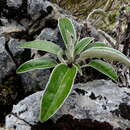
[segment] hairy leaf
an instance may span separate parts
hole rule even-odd
[[[111,64],[105,62],[101,60],[93,60],[86,65],[89,66],[95,69],[104,74],[113,80],[116,81],[118,78],[117,74],[115,70],[112,66],[113,65],[109,65]]]
[[[94,42],[96,43],[92,43],[87,46],[86,49],[93,47],[110,47],[110,46],[104,43],[100,42]]]
[[[43,40],[35,40],[37,41],[26,42],[20,45],[21,48],[29,48],[39,50],[48,52],[53,54],[57,54],[56,55],[60,52],[62,52],[62,49],[57,45],[56,44],[49,41]]]
[[[119,51],[109,47],[93,47],[86,50],[87,51],[82,52],[80,56],[80,60],[81,60],[89,58],[100,58],[109,59],[115,61],[120,61],[118,62],[123,63],[127,65],[128,66],[130,66],[130,61],[124,54]]]
[[[72,36],[74,41],[76,41],[77,37],[76,38],[76,33],[75,29],[71,20],[70,20],[66,17],[62,18],[60,18],[58,22],[58,24],[62,37],[65,44],[65,45],[69,44],[70,41],[69,40],[67,30]]]
[[[40,121],[44,121],[48,120],[51,116],[55,114],[56,112],[61,106],[62,105],[69,94],[71,90],[77,71],[77,68],[74,66],[70,68],[67,65],[63,64],[59,64],[61,65],[57,65],[55,69],[53,71],[50,77],[49,81],[47,85],[41,101],[40,119]]]
[[[33,59],[24,63],[21,65],[20,65],[16,71],[18,73],[22,73],[34,70],[35,69],[44,69],[54,67],[57,65],[57,62],[54,60],[50,58],[36,58],[38,59]]]
[[[75,51],[75,53],[78,54],[80,54],[91,42],[95,39],[91,37],[87,37],[82,39],[76,44]]]

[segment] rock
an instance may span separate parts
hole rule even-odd
[[[45,30],[44,28],[36,39],[40,40],[44,40],[51,41],[57,43],[58,37],[57,38],[58,32],[58,30],[57,29],[45,28]]]
[[[87,84],[78,84],[74,85],[74,88],[72,92],[64,104],[60,109],[52,118],[55,121],[64,115],[68,114],[69,115],[73,116],[73,118],[80,119],[81,121],[85,119],[89,119],[97,121],[101,123],[105,122],[111,125],[112,127],[110,128],[119,128],[123,130],[127,128],[130,128],[130,121],[128,117],[130,117],[130,111],[129,113],[130,107],[130,89],[126,88],[120,88],[115,84],[111,81],[103,80],[94,80],[96,81],[85,83]],[[12,114],[8,115],[6,118],[6,128],[14,128],[17,130],[21,130],[22,126],[24,129],[29,130],[31,129],[31,126],[36,125],[39,121],[38,122],[39,107],[40,101],[43,91],[39,92],[35,93],[32,95],[19,102],[18,104],[13,106]],[[126,109],[127,107],[126,111],[123,111],[125,107]],[[121,107],[121,104],[123,104],[123,107]],[[118,113],[116,112],[118,109]]]
[[[0,130],[5,130],[5,128],[0,128]]]
[[[58,45],[62,47],[64,47],[63,41],[58,29],[56,28],[57,29],[46,28],[44,29],[43,29],[36,39],[41,40],[45,40],[53,42]]]
[[[18,41],[17,39],[13,39],[13,37],[8,43],[8,47],[10,51],[11,52],[16,64],[17,65],[21,64],[24,60],[22,59],[22,55],[24,55],[25,49],[23,49],[19,47],[21,43],[22,42],[26,42],[24,41]],[[25,56],[28,57],[29,57],[29,53],[28,55]]]
[[[21,80],[22,86],[24,86],[25,91],[26,93],[28,92],[32,92],[30,93],[35,92],[41,90],[43,90],[44,89],[49,78],[50,72],[50,70],[48,69],[44,70],[36,70],[21,74],[19,74]]]
[[[7,3],[8,7],[14,7],[19,8],[21,6],[22,2],[22,0],[7,0]]]
[[[5,39],[6,38],[2,37],[0,39],[0,84],[2,82],[2,78],[3,79],[7,76],[11,74],[16,68],[15,64],[8,53],[5,48]]]
[[[8,21],[3,20],[3,25],[5,26],[1,26],[0,31],[0,35],[4,35],[10,37],[8,36],[12,36],[13,33],[18,33],[26,30],[25,29],[23,26],[19,25],[15,22],[14,22],[10,24],[6,22]]]
[[[23,130],[23,127],[26,130],[31,130],[31,128],[30,124],[34,125],[36,121],[37,123],[38,121],[38,115],[40,102],[39,102],[43,92],[41,91],[42,92],[38,92],[26,98],[17,105],[14,105],[12,113],[13,112],[14,114],[13,115],[11,114],[6,117],[6,128],[15,128],[17,130]],[[16,122],[18,123],[15,123]],[[20,124],[22,125],[19,125]]]
[[[42,10],[46,10],[47,5],[44,3],[48,0],[28,0],[28,13],[32,15],[36,15],[36,13],[41,11]]]

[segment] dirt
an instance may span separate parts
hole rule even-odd
[[[5,81],[2,81],[4,82],[0,84],[0,126],[4,125],[5,120],[5,116],[11,112],[13,105],[14,104],[16,104],[25,97],[24,90],[20,84],[20,81],[18,76],[10,75],[12,76],[6,77]]]
[[[62,116],[60,119],[59,118],[55,124],[52,120],[49,120],[43,124],[40,124],[40,123],[36,126],[32,126],[32,129],[30,130],[113,130],[113,128],[109,123],[103,122],[102,123],[97,121],[94,121],[90,119],[84,119],[80,120],[76,119],[73,119],[73,117],[69,115],[66,115]],[[114,130],[121,130],[123,129],[117,128]],[[130,129],[126,129],[129,130],[130,130]]]

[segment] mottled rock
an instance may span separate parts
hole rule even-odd
[[[0,116],[0,123],[4,124],[4,121],[6,114],[10,112],[12,108],[13,104],[14,104],[20,100],[25,96],[23,92],[24,92],[23,88],[20,83],[20,81],[16,75],[15,69],[16,71],[16,65],[14,60],[11,54],[10,53],[8,46],[8,43],[6,42],[4,37],[1,37],[0,40]],[[15,48],[17,46],[12,46]],[[14,53],[15,53],[15,49],[14,48]]]
[[[55,41],[56,42],[58,38],[57,36],[58,32],[58,30],[57,29],[45,28],[45,30],[44,28],[36,39],[40,40],[44,40]]]
[[[2,82],[2,78],[3,79],[7,76],[11,74],[16,68],[15,64],[8,53],[5,48],[5,39],[6,38],[2,37],[0,39],[0,82]]]
[[[20,48],[20,46],[21,42],[24,42],[22,41],[18,41],[17,39],[13,39],[13,37],[8,43],[8,47],[10,51],[11,52],[16,64],[18,65],[22,63],[22,61],[25,61],[22,59],[22,55],[24,55],[24,49]],[[29,57],[29,53],[28,55],[25,56],[28,57]]]
[[[0,130],[5,130],[5,128],[0,128]]]
[[[40,12],[42,10],[46,10],[47,5],[45,5],[45,1],[48,1],[46,0],[28,0],[28,13],[33,15],[37,13],[35,12]]]
[[[21,81],[23,87],[24,85],[25,92],[35,92],[39,90],[43,90],[44,89],[49,78],[50,72],[50,70],[48,69],[44,70],[34,70],[26,73],[20,74],[19,74]]]
[[[7,0],[7,5],[10,7],[14,7],[19,8],[21,5],[22,4],[22,0]]]
[[[14,105],[12,113],[13,112],[14,114],[13,115],[11,114],[6,117],[6,128],[16,128],[16,130],[22,130],[23,127],[26,130],[31,130],[31,126],[29,124],[35,125],[36,123],[37,121],[38,123],[38,119],[40,100],[41,97],[43,92],[41,91],[42,92],[38,92],[26,98],[17,105]],[[16,122],[18,123],[15,123]]]
[[[36,39],[40,40],[44,40],[51,41],[57,44],[58,46],[59,44],[62,48],[64,46],[63,41],[60,34],[58,29],[57,29],[46,28],[42,30],[40,34]]]
[[[72,92],[64,104],[60,109],[52,118],[52,119],[56,121],[58,119],[62,116],[68,114],[73,116],[73,118],[80,119],[90,119],[95,120],[99,122],[106,122],[108,123],[115,128],[119,128],[123,129],[130,128],[130,120],[121,115],[121,112],[118,116],[114,111],[116,110],[120,110],[120,104],[124,103],[128,107],[126,108],[130,109],[129,103],[130,97],[130,89],[126,88],[120,88],[115,84],[111,81],[103,80],[94,80],[96,81],[85,83],[87,84],[78,84],[74,85],[74,88]],[[12,112],[13,114],[8,115],[6,118],[6,127],[9,128],[14,128],[15,125],[16,130],[18,130],[22,127],[30,127],[26,129],[29,130],[31,129],[31,125],[36,125],[38,122],[39,107],[40,101],[43,91],[34,94],[28,97],[27,97],[16,105],[14,105]],[[130,113],[126,111],[127,112],[123,115],[130,115]]]
[[[23,32],[24,30],[25,32],[25,27],[17,24],[17,23],[13,21],[13,23],[8,23],[7,21],[3,20],[2,22],[3,26],[0,26],[0,36],[5,36],[6,38],[10,38],[11,39],[13,37],[17,39],[17,36],[19,40],[19,38],[18,35],[19,37],[19,33]],[[22,36],[20,36],[21,40],[22,38]]]

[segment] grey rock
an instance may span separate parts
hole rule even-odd
[[[36,11],[40,11],[43,7],[44,6],[44,2],[48,0],[29,0],[27,1],[28,9],[28,13],[31,14],[35,13]],[[22,0],[7,0],[7,6],[10,7],[14,7],[19,8],[22,4]]]
[[[94,80],[96,81],[85,83],[87,84],[78,84],[74,85],[74,88],[67,100],[66,100],[64,104],[60,109],[52,118],[55,121],[63,115],[68,114],[72,115],[74,118],[81,119],[89,119],[96,120],[100,122],[104,122],[104,121],[109,123],[115,128],[121,128],[124,130],[127,128],[130,128],[130,122],[128,119],[124,119],[120,114],[119,116],[113,113],[114,111],[119,109],[119,105],[122,103],[129,105],[130,98],[129,93],[130,95],[130,89],[126,88],[120,88],[115,84],[111,81],[101,80]],[[28,124],[35,125],[36,125],[38,121],[39,107],[40,101],[43,91],[38,92],[32,95],[19,102],[18,104],[13,106],[12,114],[8,115],[6,118],[6,128],[12,128],[16,127],[16,130],[20,130],[21,126],[26,128],[28,130],[32,129],[30,128],[32,127]]]
[[[58,29],[56,28],[57,29],[46,28],[42,30],[40,34],[36,39],[40,40],[44,40],[51,41],[62,47],[64,46],[63,41],[60,34]]]
[[[0,29],[0,35],[1,35],[4,36],[2,35],[8,36],[6,35],[10,36],[9,35],[11,36],[11,33],[18,33],[26,30],[25,29],[23,26],[19,25],[14,21],[12,22],[14,23],[7,23],[7,21],[5,21],[3,22],[4,26],[1,26]]]
[[[13,72],[16,68],[15,64],[9,55],[5,48],[5,39],[6,38],[2,37],[0,39],[0,81],[1,83],[3,79],[11,73],[12,73],[12,70]]]
[[[22,87],[23,85],[26,93],[29,92],[35,92],[39,90],[43,90],[44,89],[49,78],[50,72],[50,70],[48,69],[44,70],[34,70],[26,73],[20,74],[19,75],[21,79]]]
[[[8,43],[9,48],[11,52],[12,52],[14,56],[18,54],[19,53],[23,52],[24,49],[23,49],[19,47],[20,45],[20,44],[17,39],[11,39]]]
[[[8,24],[8,20],[5,18],[0,18],[0,20],[2,24],[3,25],[7,25]]]
[[[6,129],[1,127],[0,130],[6,130]]]
[[[46,40],[53,41],[57,41],[58,37],[57,38],[58,30],[56,29],[46,28],[42,30],[40,34],[36,39],[41,40]]]
[[[0,53],[4,52],[5,50],[5,39],[6,38],[2,37],[0,39]]]
[[[14,7],[19,8],[21,6],[22,2],[22,0],[7,0],[7,6],[10,7]]]
[[[46,8],[50,5],[52,4],[46,0],[28,0],[28,13],[33,19],[37,19],[35,18],[38,17],[40,14],[40,11],[43,11],[47,12]],[[38,11],[39,13],[37,13]]]
[[[16,114],[11,115],[13,114],[8,115],[6,118],[6,128],[14,128],[15,126],[16,130],[23,130],[22,128],[24,128],[24,130],[30,130],[31,130],[31,126],[28,124],[32,124],[32,125],[36,124],[37,121],[38,123],[38,114],[40,113],[38,113],[40,109],[39,108],[40,103],[40,99],[42,95],[43,92],[42,91],[35,93],[32,95],[26,98],[22,101],[18,103],[19,104],[13,106],[13,108],[12,112]],[[16,117],[20,117],[19,119]]]
[[[24,49],[23,49],[19,47],[21,43],[22,42],[24,41],[18,41],[17,39],[13,39],[13,38],[8,42],[8,46],[12,54],[14,59],[16,60],[17,64],[20,64],[21,63],[23,59],[21,58],[23,53],[24,53]]]

